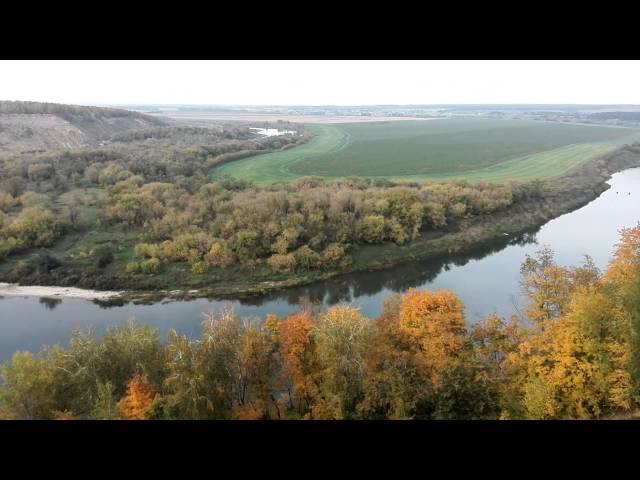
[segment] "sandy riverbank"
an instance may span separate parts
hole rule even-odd
[[[119,295],[123,292],[109,291],[101,291],[82,289],[71,287],[27,286],[21,286],[16,284],[0,283],[0,296],[32,296],[50,298],[70,298],[94,300],[106,300]]]

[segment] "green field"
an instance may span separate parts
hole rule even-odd
[[[251,157],[220,166],[212,171],[212,178],[229,175],[263,184],[293,180],[302,176],[313,175],[331,178],[353,176],[399,180],[417,180],[455,178],[495,181],[547,178],[559,175],[576,165],[625,143],[640,139],[640,130],[616,127],[516,120],[460,119],[441,119],[428,121],[407,121],[314,126],[315,136],[308,144],[285,151]]]

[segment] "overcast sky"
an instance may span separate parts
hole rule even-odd
[[[0,100],[26,100],[93,105],[114,104],[196,104],[219,105],[320,105],[520,103],[623,104],[640,104],[640,61],[272,61],[255,61],[0,61]]]

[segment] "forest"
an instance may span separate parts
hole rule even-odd
[[[152,328],[134,323],[109,329],[100,339],[90,332],[77,331],[66,347],[54,346],[36,353],[18,352],[0,371],[0,419],[264,419],[576,419],[628,418],[637,413],[640,401],[640,224],[621,231],[613,258],[604,272],[600,272],[589,257],[575,267],[558,266],[552,250],[546,247],[526,258],[521,267],[521,286],[529,301],[526,310],[507,319],[492,315],[473,325],[466,324],[462,301],[450,290],[412,290],[389,297],[379,318],[369,319],[347,303],[325,309],[313,304],[300,304],[300,311],[285,318],[240,319],[231,311],[210,312],[204,319],[200,338],[190,338],[171,331],[164,342]]]
[[[212,181],[207,175],[213,166],[248,155],[284,149],[308,140],[310,133],[303,129],[296,135],[259,138],[245,126],[191,127],[170,125],[116,134],[102,147],[0,157],[0,278],[6,281],[68,285],[108,289],[124,285],[161,286],[164,274],[177,271],[214,283],[232,272],[264,277],[314,271],[341,271],[351,264],[350,253],[362,244],[407,244],[425,234],[440,231],[462,219],[494,213],[521,201],[541,196],[542,182],[495,184],[457,180],[418,183],[348,178],[330,182],[316,177],[303,177],[292,183],[259,186],[227,176]]]

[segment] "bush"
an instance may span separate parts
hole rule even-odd
[[[27,276],[31,274],[35,270],[35,266],[31,263],[24,260],[19,260],[13,269],[13,275],[18,278],[22,278]]]
[[[233,251],[224,244],[219,242],[215,242],[211,247],[210,251],[205,257],[206,260],[211,266],[225,268],[234,264],[235,262],[235,257]]]
[[[125,269],[126,273],[140,273],[141,271],[141,267],[140,263],[136,262],[128,262]]]
[[[264,252],[257,233],[250,231],[241,231],[236,234],[232,244],[232,248],[241,264],[245,264],[257,259]]]
[[[34,257],[31,262],[38,274],[45,274],[61,265],[60,261],[56,258],[45,252],[41,252]]]
[[[20,250],[23,246],[23,242],[19,239],[12,237],[4,239],[0,239],[0,260],[2,260],[15,251]]]
[[[196,274],[204,274],[208,271],[209,267],[208,263],[204,261],[197,261],[191,264],[191,271]]]
[[[16,200],[11,194],[0,191],[0,211],[6,212],[10,210],[15,204]]]
[[[156,258],[152,258],[142,262],[140,265],[142,272],[146,274],[156,274],[160,272],[160,268],[161,264],[160,260]]]
[[[156,245],[145,243],[136,244],[134,249],[136,256],[146,258],[152,258],[158,255],[158,248]]]
[[[350,259],[346,256],[344,248],[340,245],[335,243],[329,245],[322,253],[322,260],[324,268],[335,268],[345,266],[350,263]]]
[[[387,226],[389,233],[389,238],[398,245],[403,245],[408,240],[408,236],[403,228],[398,222],[394,220],[387,221]]]
[[[103,268],[112,263],[114,259],[114,255],[113,248],[108,245],[102,245],[94,248],[93,254],[96,259],[96,264],[98,268]]]
[[[266,261],[271,269],[278,272],[287,272],[291,271],[295,268],[296,264],[296,260],[293,254],[274,254]]]
[[[298,249],[293,253],[296,263],[297,267],[302,269],[307,270],[318,268],[321,262],[319,254],[306,245],[304,245]]]
[[[41,208],[32,206],[23,209],[15,219],[5,230],[5,236],[9,237],[13,237],[23,242],[26,248],[33,247],[50,246],[64,231],[64,224],[58,220],[51,211]]]
[[[384,240],[385,234],[385,218],[381,215],[367,215],[362,221],[360,226],[361,230],[361,239],[367,243],[380,243]]]

